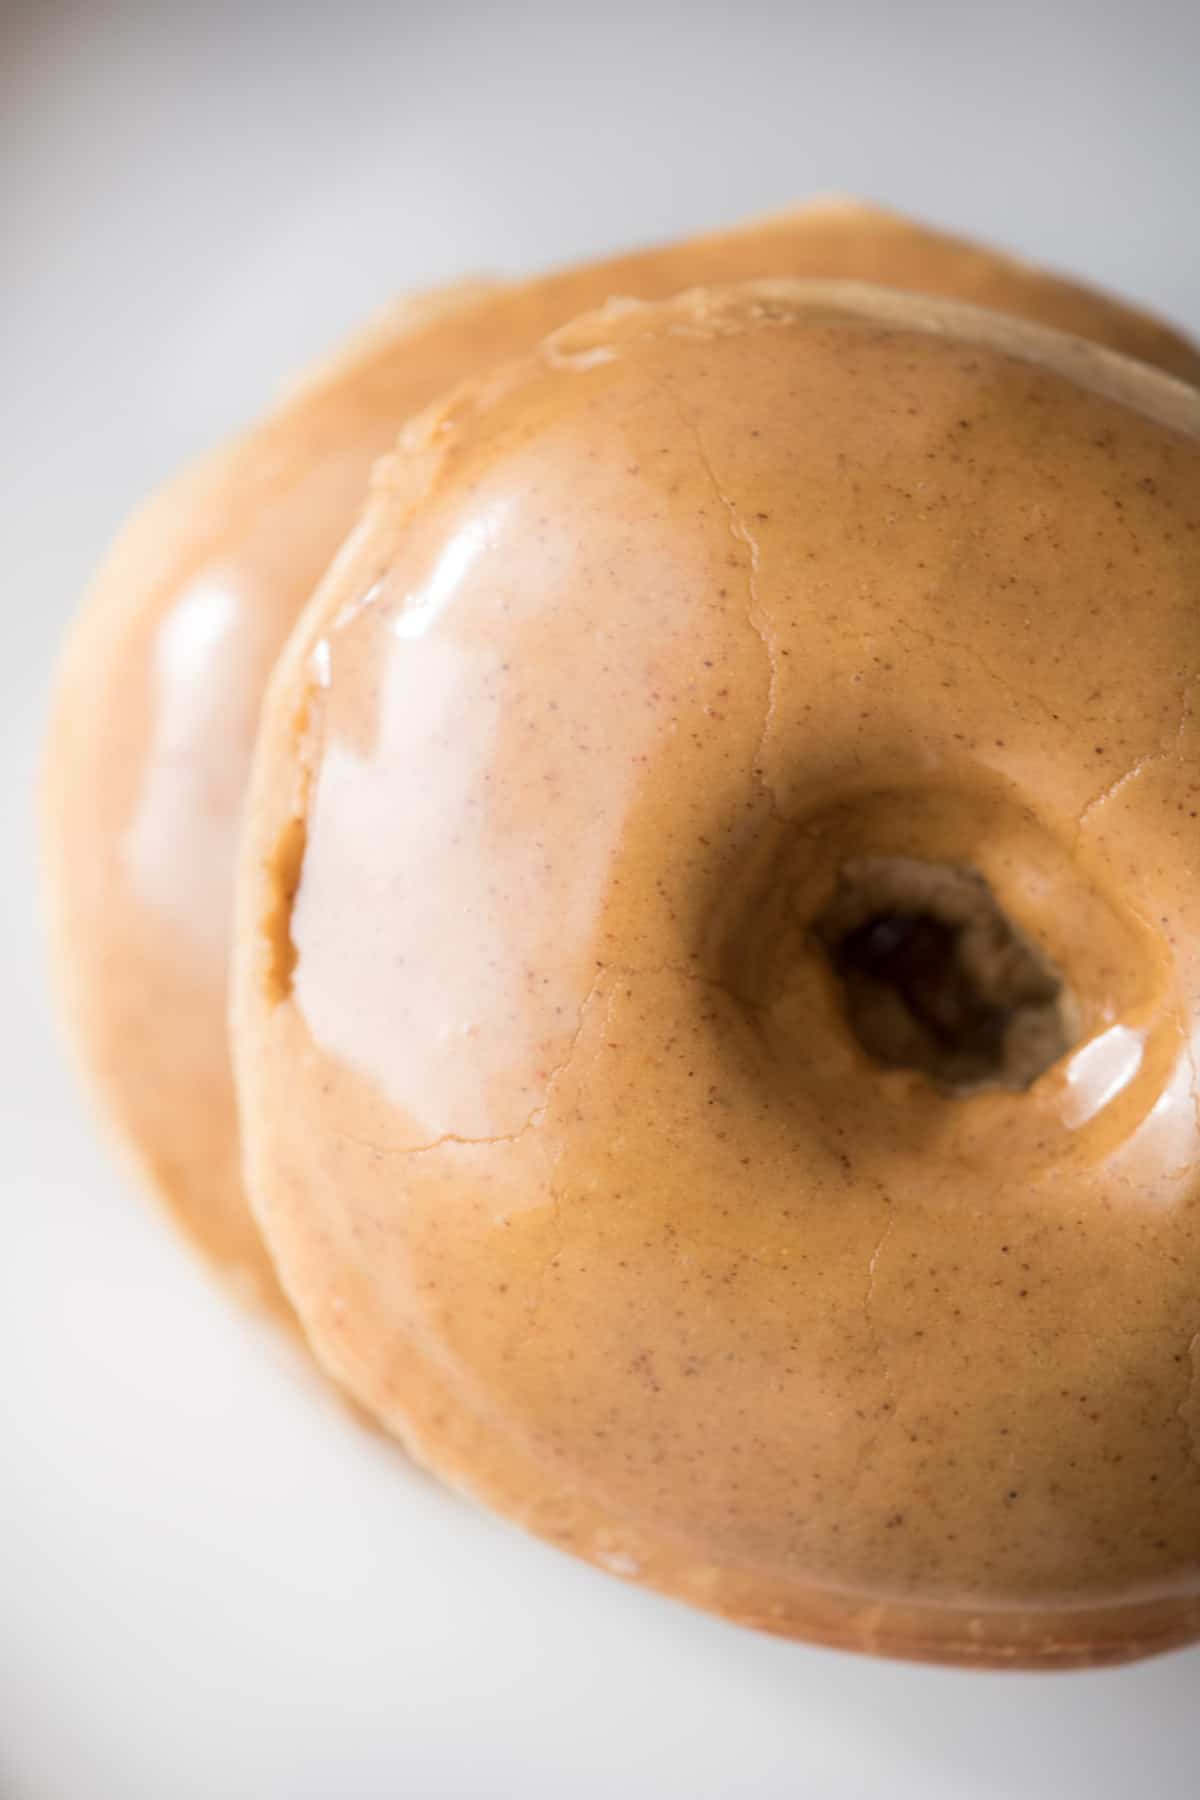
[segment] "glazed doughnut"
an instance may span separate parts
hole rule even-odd
[[[232,1021],[249,1192],[285,1289],[324,1367],[438,1475],[545,1539],[610,1570],[746,1624],[824,1643],[951,1662],[1045,1667],[1120,1660],[1200,1636],[1200,1193],[1194,1044],[1200,1003],[1200,608],[1200,391],[1128,358],[976,307],[839,282],[774,281],[613,305],[557,332],[533,355],[461,386],[410,425],[278,664],[265,704],[240,862]]]
[[[373,461],[393,444],[402,421],[456,380],[530,348],[543,334],[616,293],[662,298],[689,284],[771,274],[854,276],[973,300],[1070,329],[1187,375],[1200,376],[1197,352],[1164,325],[1080,286],[861,205],[823,202],[747,228],[510,285],[473,284],[402,304],[302,386],[271,416],[171,484],[138,514],[115,545],[76,624],[58,680],[48,758],[45,813],[51,935],[62,1000],[77,1058],[117,1136],[192,1240],[247,1291],[285,1311],[244,1199],[225,1023],[233,849],[263,686],[285,637],[355,517]]]

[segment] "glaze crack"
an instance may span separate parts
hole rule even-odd
[[[1121,774],[1108,784],[1086,804],[1078,816],[1076,823],[1077,832],[1082,832],[1092,814],[1111,800],[1131,782],[1138,778],[1148,766],[1165,758],[1170,753],[1162,751],[1145,754],[1138,758]]]
[[[572,1063],[586,1027],[589,1014],[607,978],[637,973],[609,964],[596,977],[579,1007],[576,1027],[565,1053],[549,1072],[542,1096],[515,1130],[510,1132],[476,1135],[445,1132],[430,1140],[412,1145],[383,1146],[340,1130],[336,1133],[339,1139],[381,1158],[416,1157],[430,1154],[451,1144],[467,1147],[478,1147],[516,1143],[541,1121],[552,1100],[555,1090]]]
[[[441,1133],[433,1139],[409,1145],[384,1145],[340,1129],[334,1132],[340,1141],[382,1159],[397,1159],[429,1155],[449,1145],[480,1147],[517,1143],[541,1122],[553,1099],[555,1091],[573,1063],[590,1016],[606,985],[621,980],[652,980],[668,976],[715,991],[758,1021],[762,1010],[720,978],[669,963],[647,967],[608,963],[597,975],[579,1007],[577,1025],[565,1053],[548,1074],[543,1095],[519,1125],[511,1132],[475,1135],[450,1132]],[[608,1014],[617,993],[612,989],[603,995],[607,1015],[600,1036],[606,1036]]]
[[[895,1224],[895,1215],[890,1209],[883,1230],[876,1243],[868,1263],[866,1288],[863,1301],[863,1314],[873,1346],[883,1372],[890,1399],[889,1417],[894,1417],[897,1405],[897,1391],[890,1367],[885,1356],[873,1309],[880,1261]]]
[[[692,440],[700,465],[718,503],[726,514],[730,535],[745,551],[747,556],[745,613],[749,626],[761,644],[767,660],[767,702],[764,719],[752,765],[752,773],[768,804],[772,818],[781,823],[788,822],[766,777],[766,749],[776,714],[779,671],[777,654],[768,625],[763,617],[759,594],[759,578],[761,570],[761,549],[756,536],[747,524],[740,508],[719,480],[697,424],[668,385],[660,379],[656,384]]]
[[[508,1356],[515,1356],[535,1336],[548,1282],[552,1271],[556,1268],[566,1245],[566,1230],[563,1222],[561,1201],[557,1192],[551,1189],[548,1199],[552,1212],[555,1243],[532,1279],[532,1289],[526,1308],[527,1315],[523,1329],[508,1348]]]
[[[268,1002],[273,1008],[291,997],[298,960],[298,950],[292,930],[292,921],[307,847],[307,824],[304,816],[291,816],[277,839],[269,864],[270,904],[261,922],[260,931],[265,951],[265,991]]]
[[[1177,724],[1172,751],[1177,758],[1182,759],[1184,734],[1193,714],[1193,697],[1200,682],[1200,669],[1189,678],[1185,686],[1181,701],[1180,716]]]
[[[968,658],[1020,706],[1030,702],[1053,724],[1061,724],[1061,716],[1055,713],[1049,702],[1031,690],[1019,688],[1005,677],[981,654],[976,646],[929,630],[897,617],[890,621],[896,628],[919,638],[931,648],[952,650]]]
[[[1193,714],[1193,698],[1200,680],[1200,671],[1187,680],[1181,696],[1179,717],[1169,743],[1156,750],[1144,753],[1133,761],[1121,774],[1107,784],[1083,807],[1076,820],[1076,836],[1080,835],[1093,814],[1152,766],[1169,761],[1182,761],[1184,754],[1184,737]]]
[[[515,1132],[475,1136],[446,1132],[431,1140],[410,1145],[383,1145],[340,1129],[335,1132],[339,1140],[383,1159],[417,1157],[429,1154],[451,1144],[469,1147],[479,1147],[518,1142],[536,1121],[545,1106],[541,1102]]]
[[[898,1389],[884,1350],[874,1313],[874,1300],[880,1262],[894,1226],[895,1218],[890,1199],[882,1196],[889,1209],[887,1219],[868,1260],[865,1285],[862,1302],[862,1315],[874,1355],[882,1372],[886,1398],[880,1410],[884,1415],[874,1432],[866,1437],[859,1454],[846,1499],[846,1507],[852,1507],[872,1466],[874,1457],[886,1433],[895,1422],[898,1408]]]
[[[1189,1092],[1193,1107],[1193,1111],[1198,1131],[1200,1131],[1200,1070],[1198,1070],[1194,1044],[1189,1020],[1183,1015],[1180,1021],[1180,1029],[1190,1073]]]
[[[315,740],[320,727],[323,708],[317,691],[308,686],[292,723],[291,745],[296,761],[296,783],[292,806],[267,860],[268,903],[258,926],[264,951],[264,991],[272,1009],[291,998],[300,953],[293,933],[293,920],[308,847],[309,815],[315,776]]]
[[[1187,1434],[1189,1461],[1194,1468],[1200,1470],[1200,1332],[1196,1332],[1190,1340],[1187,1353],[1190,1364],[1187,1390],[1177,1410]]]

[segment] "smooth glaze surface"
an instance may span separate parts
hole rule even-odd
[[[1199,379],[1200,356],[1169,327],[1080,286],[853,202],[823,202],[734,232],[563,272],[533,283],[500,288],[475,283],[402,304],[301,388],[277,414],[167,488],[134,520],[113,551],[76,626],[59,680],[50,745],[46,816],[52,928],[61,988],[78,1055],[123,1141],[194,1240],[262,1301],[284,1307],[242,1194],[225,1022],[233,850],[262,688],[287,633],[355,516],[373,460],[392,445],[401,421],[455,380],[529,348],[543,334],[616,293],[662,298],[691,283],[773,274],[854,276],[972,300],[1078,332]]]
[[[1040,1666],[1144,1654],[1200,1632],[1200,1213],[1195,1040],[1199,994],[1200,395],[1130,362],[968,307],[912,301],[855,284],[771,283],[610,310],[559,333],[538,357],[461,392],[417,422],[375,479],[370,507],[288,647],[268,695],[243,855],[234,1036],[252,1195],[284,1282],[321,1361],[434,1469],[543,1536],[618,1573],[767,1629],[896,1654]],[[808,928],[845,858],[866,852],[967,862],[1066,977],[1079,1010],[1079,1047],[1025,1091],[946,1098],[915,1073],[875,1068],[847,1031],[827,965]]]

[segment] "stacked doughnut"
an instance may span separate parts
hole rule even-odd
[[[117,542],[74,628],[58,680],[45,781],[48,884],[56,968],[77,1055],[119,1139],[202,1252],[301,1333],[328,1374],[431,1470],[546,1539],[613,1571],[753,1626],[814,1641],[945,1662],[1038,1666],[1115,1661],[1200,1637],[1200,1133],[1194,1043],[1200,997],[1200,353],[1163,324],[1082,287],[855,203],[823,201],[745,229],[518,283],[470,283],[397,306],[259,425],[154,497]]]

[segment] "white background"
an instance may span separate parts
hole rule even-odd
[[[396,289],[478,269],[515,269],[733,219],[824,188],[854,191],[990,237],[1141,296],[1200,331],[1200,13],[1193,4],[908,4],[500,6],[6,4],[0,0],[0,545],[4,582],[0,725],[0,1795],[7,1800],[483,1800],[495,1796],[796,1796],[843,1800],[1178,1800],[1200,1789],[1200,1652],[1106,1675],[984,1677],[870,1663],[746,1635],[580,1568],[449,1499],[348,1423],[269,1336],[233,1312],[97,1147],[48,1025],[35,914],[30,803],[48,664],[84,577],[128,505],[172,466],[262,407],[283,376]]]

